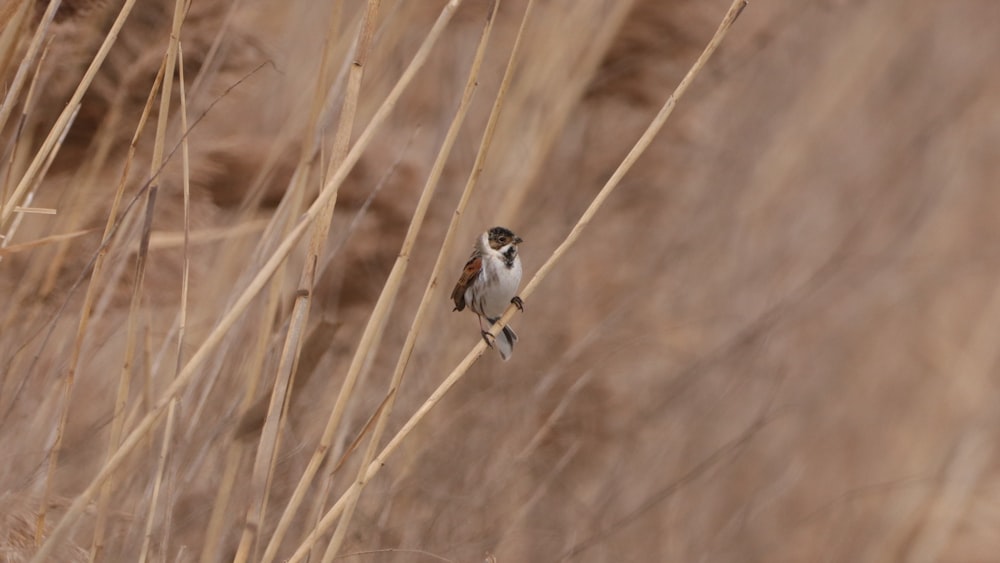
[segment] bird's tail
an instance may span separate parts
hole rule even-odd
[[[512,354],[514,344],[518,339],[517,335],[509,325],[504,327],[498,336],[495,341],[495,346],[501,357],[501,359],[505,361],[509,360]]]

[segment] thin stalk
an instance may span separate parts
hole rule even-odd
[[[0,248],[0,257],[8,256],[39,247],[63,241],[75,239],[96,232],[97,228],[86,229],[54,235],[51,235],[27,242]]]
[[[70,117],[74,114],[83,97],[104,61],[110,49],[117,39],[119,33],[134,6],[136,0],[125,0],[119,13],[98,51],[70,99],[44,141],[18,184],[0,209],[0,225],[6,223],[18,202],[27,190],[34,182],[43,164],[51,152],[56,150],[56,142],[69,126]],[[6,102],[0,108],[0,124],[6,119],[5,114]],[[59,4],[56,0],[52,4]]]
[[[40,53],[51,24],[62,0],[50,0],[48,5],[40,20],[32,39],[13,79],[9,86],[3,100],[0,104],[0,132],[4,129],[7,121],[16,106],[16,101],[32,67]],[[13,37],[17,27],[12,25],[4,30],[5,39],[10,34],[9,42],[13,47],[14,41]],[[26,8],[31,2],[26,1],[22,3]],[[0,225],[5,221],[0,220]]]
[[[45,212],[50,210],[35,210],[31,205],[37,192],[38,185],[34,184],[25,195],[23,204],[14,207],[14,217],[6,233],[2,235],[2,242],[12,240],[22,221],[25,214],[42,211]],[[47,159],[42,169],[44,175],[51,165],[54,159],[54,153],[51,158]],[[61,146],[70,128],[67,128],[57,142],[57,146]],[[75,119],[78,112],[74,112],[70,118],[70,125]],[[51,215],[56,213],[56,210],[51,210]]]
[[[109,214],[100,246],[91,271],[90,279],[84,299],[69,362],[62,386],[62,409],[54,443],[50,452],[43,499],[48,498],[52,489],[52,481],[67,423],[71,396],[84,339],[97,293],[101,287],[98,282],[110,244],[110,238],[116,231],[116,219],[123,196],[126,181],[140,135],[144,129],[163,75],[162,65],[151,89],[131,142],[119,183]],[[36,542],[41,540],[46,518],[47,503],[43,501],[38,512],[36,527]]]
[[[412,328],[406,342],[411,345],[408,351],[405,345],[388,391],[385,403],[379,413],[355,481],[357,493],[347,498],[345,510],[323,556],[322,563],[331,563],[339,552],[362,490],[366,484],[367,468],[376,453],[390,413],[397,397],[403,371],[400,366],[405,365],[404,354],[408,359],[416,332]],[[495,0],[489,10],[483,31],[473,60],[460,104],[429,176],[425,190],[433,192],[439,180],[472,101],[478,82],[480,68],[484,58],[500,1]],[[470,178],[463,193],[463,203],[467,203],[468,197],[476,184],[477,170],[481,170],[492,136],[502,105],[503,96],[509,83],[522,34],[534,0],[529,0],[501,86],[491,112],[487,127]],[[446,243],[442,245],[431,280],[435,279],[443,263],[443,257],[448,246],[449,236],[455,234],[461,213],[455,213],[446,234]],[[413,238],[408,237],[398,260],[403,260],[404,271],[416,236],[414,225],[419,229],[416,215],[411,226]],[[432,300],[431,291],[435,285],[432,281],[427,287],[418,308],[417,314],[420,318]],[[390,289],[387,282],[385,290]]]
[[[147,560],[152,539],[156,508],[158,504],[166,465],[171,442],[171,437],[174,424],[176,405],[176,400],[172,400],[168,408],[167,419],[165,425],[163,439],[158,459],[158,466],[153,488],[143,539],[138,562],[145,563]]]
[[[247,511],[243,532],[234,562],[244,563],[250,555],[251,547],[259,539],[257,533],[263,520],[279,447],[280,423],[287,413],[289,395],[292,387],[307,323],[316,274],[316,268],[325,246],[337,199],[336,191],[324,205],[314,224],[289,323],[268,410],[262,430],[250,482],[251,498]],[[380,0],[369,0],[363,22],[356,41],[354,64],[350,67],[347,86],[331,156],[331,168],[339,167],[347,154],[356,115],[361,83],[377,21]],[[320,106],[314,103],[314,109]]]
[[[282,515],[262,558],[262,562],[268,563],[274,559],[284,535],[322,463],[325,459],[344,413],[366,358],[370,353],[389,311],[396,294],[394,286],[397,290],[408,259],[408,250],[404,241],[404,248],[393,267],[365,328],[319,442]],[[462,0],[451,0],[442,11],[414,58],[411,67],[419,62],[421,66]],[[406,237],[407,241],[416,236],[432,191],[429,195],[426,185],[413,219]]]
[[[187,322],[187,308],[189,288],[190,264],[190,170],[189,145],[186,135],[181,140],[181,149],[183,176],[183,257],[180,304],[177,339],[175,373],[181,369]],[[173,399],[168,407],[167,418],[164,429],[163,440],[152,496],[147,514],[147,520],[139,562],[145,563],[153,535],[153,530],[160,492],[166,469],[170,446],[173,440],[174,418],[178,399]],[[188,130],[186,94],[182,46],[178,42],[177,47],[178,54],[177,60],[180,96],[180,115],[182,132]],[[167,538],[162,542],[164,554],[169,552]],[[164,534],[168,533],[169,528],[165,527]],[[179,5],[184,0],[178,0]]]
[[[151,235],[153,218],[160,180],[157,172],[162,168],[175,68],[177,59],[179,36],[184,16],[184,0],[175,0],[172,28],[165,58],[164,69],[158,116],[149,174],[153,180],[146,194],[146,214],[141,236],[140,246],[136,261],[135,279],[131,297],[126,332],[126,345],[109,438],[108,457],[112,456],[120,444],[126,416],[126,405],[131,385],[140,315],[142,305],[149,241]],[[110,478],[104,484],[98,501],[97,516],[91,552],[91,561],[99,561],[102,555],[108,507],[115,480]],[[166,444],[170,444],[170,436],[165,433],[164,438]]]
[[[23,139],[23,134],[28,115],[33,103],[38,80],[51,44],[51,39],[46,43],[28,89],[19,119],[13,135],[12,146],[8,165],[2,187],[0,191],[0,202],[5,200],[10,177],[14,170],[18,161],[20,143]],[[0,249],[8,245],[12,239],[22,216],[19,213],[14,222],[8,229],[7,233],[0,235]],[[25,197],[25,205],[29,205],[34,195],[34,189]],[[0,124],[0,131],[2,131],[2,124]],[[75,120],[75,113],[72,119]],[[14,208],[16,213],[18,208]]]
[[[9,3],[0,11],[0,76],[8,76],[7,71],[16,53],[18,41],[20,37],[28,10],[34,3],[27,0],[21,0]],[[0,131],[4,126],[0,124]]]
[[[510,183],[506,188],[496,216],[496,225],[511,225],[537,176],[547,162],[553,146],[564,128],[573,110],[590,85],[595,72],[612,43],[618,35],[623,23],[635,4],[635,0],[618,0],[609,5],[604,24],[592,38],[574,69],[574,73],[564,86],[559,97],[555,99],[550,110],[546,112],[538,134],[531,138],[532,149],[520,163],[521,169],[517,176],[518,180]]]

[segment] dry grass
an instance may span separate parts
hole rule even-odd
[[[813,3],[752,3],[695,82],[682,81],[731,3],[725,0],[369,1],[286,3],[74,0],[55,2],[0,2],[0,296],[0,561],[333,561],[987,561],[1000,549],[995,412],[1000,265],[996,261],[1000,126],[995,107],[1000,81],[989,69],[1000,46],[1000,11],[983,2],[833,0]],[[513,315],[522,339],[509,364],[486,350],[470,316],[450,313],[447,295],[475,233],[500,222],[525,237],[525,313]]]

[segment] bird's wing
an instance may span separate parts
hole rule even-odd
[[[482,256],[474,255],[469,260],[465,266],[461,276],[452,292],[451,297],[455,304],[455,310],[461,311],[466,307],[465,296],[466,290],[475,280],[479,275],[482,269]]]

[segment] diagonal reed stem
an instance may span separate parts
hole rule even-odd
[[[387,320],[409,262],[409,254],[415,242],[431,199],[436,189],[436,181],[429,180],[422,192],[400,251],[368,320],[320,439],[281,517],[262,558],[262,563],[268,563],[273,560],[289,526],[330,449],[367,358],[371,356]],[[443,10],[428,37],[435,33],[436,28],[443,29],[462,0],[452,0]]]
[[[259,542],[258,530],[263,519],[278,452],[281,421],[287,415],[288,398],[292,388],[308,320],[319,259],[323,254],[337,199],[336,192],[324,206],[312,229],[312,234],[292,310],[267,413],[264,423],[251,476],[251,504],[248,509],[243,534],[234,562],[242,563],[250,556],[250,541]],[[361,84],[376,26],[380,0],[369,0],[362,25],[357,36],[354,60],[349,70],[348,81],[331,156],[330,168],[335,168],[342,162],[347,153],[357,110]]]
[[[421,202],[416,213],[399,257],[404,269],[414,245],[426,207],[437,185],[466,116],[477,88],[480,68],[486,52],[500,0],[494,0],[487,17],[463,92],[461,101],[427,180]],[[357,493],[348,498],[347,504],[322,559],[322,563],[331,563],[340,550],[356,505],[365,484],[366,469],[375,454],[395,399],[402,375],[401,371],[394,376],[382,407],[378,410],[376,423],[361,463],[355,482],[359,485],[356,489]],[[429,284],[418,309],[418,314],[431,301],[429,293],[435,284]],[[502,94],[491,113],[491,122],[496,123]],[[450,225],[448,234],[453,234],[460,215],[455,214]],[[437,266],[441,265],[448,244],[444,243],[440,250]],[[488,151],[482,150],[476,163],[480,165]],[[464,195],[470,193],[476,182],[469,182]],[[527,14],[530,10],[530,1],[523,21],[527,21]],[[392,288],[387,288],[394,292],[398,291],[398,284]],[[509,82],[505,81],[501,87],[501,95],[504,88]],[[508,70],[513,66],[513,55]],[[488,141],[483,145],[488,148]],[[475,165],[473,170],[480,169]]]

